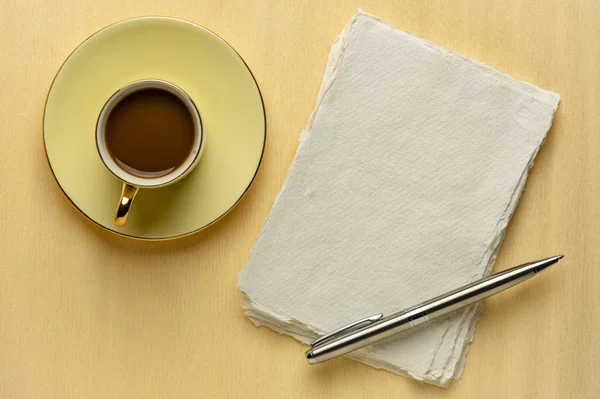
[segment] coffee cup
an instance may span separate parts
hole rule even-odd
[[[164,187],[179,181],[191,172],[198,163],[203,151],[205,142],[200,114],[192,99],[181,89],[173,84],[162,80],[149,79],[133,82],[121,88],[108,99],[100,112],[96,127],[96,142],[99,155],[107,169],[122,182],[122,191],[112,222],[118,226],[124,226],[131,208],[132,203],[140,189]]]

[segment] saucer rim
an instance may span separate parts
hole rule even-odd
[[[220,221],[232,211],[245,196],[254,182],[261,167],[266,146],[267,134],[267,124],[266,111],[263,96],[255,76],[247,62],[229,42],[211,30],[201,25],[181,18],[161,15],[147,15],[123,19],[107,25],[93,33],[75,47],[63,61],[54,76],[46,94],[42,117],[42,138],[47,167],[49,168],[55,182],[70,204],[88,220],[105,231],[118,236],[139,241],[158,242],[175,240],[193,235],[210,227]],[[195,230],[181,234],[165,237],[143,237],[119,232],[108,228],[98,222],[84,212],[69,196],[65,191],[58,179],[51,164],[46,143],[45,126],[45,118],[47,110],[47,106],[50,93],[60,72],[66,63],[76,51],[93,37],[103,31],[121,23],[146,19],[162,19],[173,20],[189,24],[206,31],[218,38],[228,46],[240,59],[249,72],[256,86],[262,106],[264,126],[263,133],[263,143],[259,160],[256,166],[255,172],[247,186],[233,205],[222,214],[207,224]]]

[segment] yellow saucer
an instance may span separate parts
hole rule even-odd
[[[143,17],[117,23],[101,30],[82,43],[66,60],[57,74],[49,92],[44,113],[44,141],[49,164],[58,183],[68,198],[83,214],[102,227],[118,234],[141,239],[167,239],[188,235],[209,225],[227,213],[240,199],[253,181],[261,161],[265,143],[265,113],[260,91],[250,71],[240,56],[223,40],[208,30],[186,21],[163,17]],[[116,90],[133,81],[149,78],[165,80],[179,86],[189,94],[200,111],[206,142],[204,154],[194,171],[180,182],[163,188],[140,190],[125,227],[117,227],[111,223],[119,199],[121,184],[104,166],[96,150],[95,125],[102,106]]]

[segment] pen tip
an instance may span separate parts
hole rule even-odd
[[[537,273],[545,269],[553,264],[554,264],[564,257],[564,255],[558,255],[535,262],[531,265],[534,267],[535,273]]]

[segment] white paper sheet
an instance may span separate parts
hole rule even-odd
[[[302,134],[298,151],[273,207],[239,277],[238,288],[243,293],[245,314],[257,325],[264,325],[305,342],[357,319],[381,312],[387,315],[489,274],[508,222],[517,203],[531,165],[549,129],[560,96],[522,82],[397,29],[362,11],[353,17],[333,45],[314,112]],[[353,353],[351,357],[371,365],[441,386],[460,376],[468,347],[481,307],[476,305],[415,330]]]

